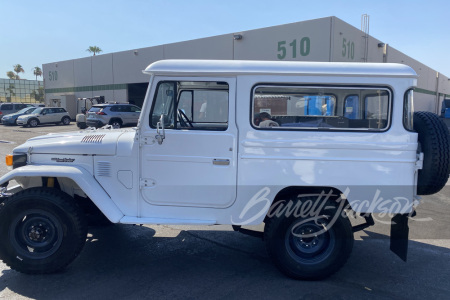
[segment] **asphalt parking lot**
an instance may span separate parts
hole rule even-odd
[[[346,265],[338,272],[327,280],[312,282],[292,280],[281,274],[270,261],[261,240],[232,231],[231,226],[147,226],[115,225],[90,229],[86,245],[80,256],[66,269],[58,274],[44,275],[24,275],[10,269],[0,261],[0,298],[13,299],[124,299],[161,298],[180,299],[219,298],[276,299],[280,298],[299,299],[419,299],[425,298],[442,299],[450,298],[450,210],[450,186],[448,185],[437,195],[423,197],[422,204],[418,207],[416,220],[410,221],[410,238],[408,262],[403,262],[389,251],[389,226],[378,223],[363,232],[355,234],[355,242],[352,254]],[[67,126],[40,126],[35,128],[7,127],[0,125],[0,177],[7,172],[3,157],[28,138],[46,133],[79,130],[73,123]]]

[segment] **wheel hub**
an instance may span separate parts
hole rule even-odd
[[[324,224],[322,224],[313,221],[305,223],[298,223],[296,222],[291,225],[286,234],[285,241],[288,252],[295,260],[305,264],[312,264],[324,260],[331,252],[334,246],[334,233],[323,229],[325,229]]]
[[[29,231],[28,236],[30,239],[31,240],[35,242],[43,242],[46,238],[47,234],[49,230],[47,227],[42,224],[38,224],[36,227],[36,225],[32,225],[28,230]]]

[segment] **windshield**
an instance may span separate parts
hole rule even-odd
[[[32,112],[32,111],[36,109],[35,107],[28,107],[24,108],[18,111],[17,113],[20,114],[28,114]]]
[[[41,108],[35,108],[35,110],[29,113],[32,114],[30,113],[36,114],[40,114],[44,108],[40,107]]]

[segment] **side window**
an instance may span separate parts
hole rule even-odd
[[[344,117],[345,117],[349,119],[360,119],[359,98],[357,95],[350,95],[345,98],[344,105]]]
[[[164,114],[166,128],[197,130],[226,130],[228,125],[229,88],[227,83],[223,82],[196,82],[181,81],[177,82],[161,82],[158,86],[151,115],[151,125],[154,129],[162,116]]]
[[[141,112],[141,109],[139,107],[135,106],[130,106],[130,111],[133,112]]]
[[[64,108],[59,108],[58,111],[58,113],[65,113],[66,112]]]
[[[181,111],[189,120],[193,121],[193,106],[194,108],[193,101],[193,91],[191,90],[185,90],[180,93],[177,110],[181,110]]]
[[[13,110],[13,105],[11,104],[3,104],[1,107],[2,110]]]
[[[112,106],[110,107],[110,111],[114,112],[118,112],[119,110],[119,106],[117,105]]]
[[[259,86],[254,89],[252,103],[253,110],[251,118],[253,127],[272,130],[295,129],[316,129],[366,130],[376,131],[385,130],[389,127],[390,109],[390,93],[388,89],[370,88],[317,87],[269,86]]]
[[[156,128],[158,122],[160,122],[161,117],[163,118],[165,127],[168,128],[174,128],[174,99],[175,99],[177,83],[175,82],[160,82],[157,87],[157,89],[153,103],[153,107],[151,113],[150,125],[152,128]]]

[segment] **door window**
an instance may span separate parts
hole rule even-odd
[[[150,127],[155,128],[163,115],[165,128],[196,130],[226,130],[228,126],[229,88],[227,83],[221,82],[160,82],[158,85],[151,114],[151,121]]]

